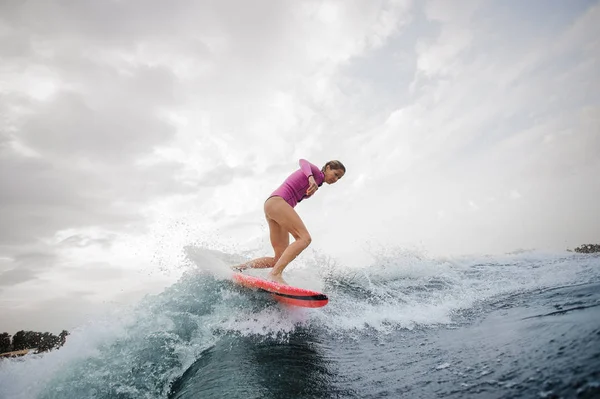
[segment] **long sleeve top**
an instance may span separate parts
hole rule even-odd
[[[269,198],[275,196],[282,197],[290,206],[294,207],[305,198],[308,197],[306,193],[309,186],[308,177],[312,175],[319,187],[324,183],[324,174],[318,167],[304,159],[300,159],[299,162],[300,168],[287,177],[280,187],[273,192]]]

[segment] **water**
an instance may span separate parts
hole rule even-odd
[[[285,274],[312,274],[331,298],[328,306],[320,309],[285,308],[266,295],[236,286],[219,274],[210,258],[201,259],[203,271],[189,273],[159,295],[148,297],[131,309],[120,309],[104,319],[95,320],[73,332],[62,350],[0,362],[0,398],[381,398],[386,397],[439,398],[591,398],[600,397],[600,257],[593,255],[530,252],[499,257],[435,259],[397,249],[378,256],[372,264],[350,269],[325,258],[292,267]]]

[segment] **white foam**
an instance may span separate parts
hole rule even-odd
[[[568,253],[555,254],[528,252],[501,257],[499,262],[495,262],[493,257],[442,259],[429,258],[425,256],[391,256],[387,253],[375,258],[375,263],[351,270],[339,268],[327,276],[331,281],[330,303],[324,313],[324,323],[345,330],[371,328],[384,333],[399,328],[413,328],[419,326],[449,325],[457,311],[469,309],[478,304],[500,296],[532,290],[597,279],[600,272],[591,262]],[[358,301],[352,289],[359,291],[361,296]]]
[[[225,253],[215,250],[199,247],[188,246],[185,249],[186,256],[196,270],[208,273],[221,280],[230,278],[231,274],[231,266],[236,264],[238,262],[231,262]]]
[[[446,363],[448,362],[444,363],[443,363],[437,366],[436,365],[436,370],[442,370],[450,367],[450,363]]]
[[[151,296],[136,307],[113,312],[73,331],[65,346],[59,350],[39,356],[31,356],[0,361],[0,397],[24,399],[38,396],[53,379],[83,361],[86,366],[92,358],[101,361],[98,369],[85,376],[93,383],[102,380],[102,373],[111,373],[115,367],[135,367],[135,358],[128,358],[131,354],[147,352],[151,344],[146,340],[154,334],[173,341],[173,349],[179,363],[157,378],[168,380],[175,378],[198,358],[200,351],[213,344],[221,333],[283,338],[299,327],[325,328],[331,333],[348,334],[367,329],[385,334],[400,329],[452,324],[457,311],[472,308],[482,302],[519,292],[595,280],[599,278],[598,258],[566,253],[552,255],[531,253],[513,254],[498,258],[491,257],[440,259],[391,251],[375,257],[373,263],[357,267],[347,268],[331,259],[326,264],[315,258],[294,266],[301,274],[319,279],[330,299],[329,305],[319,309],[300,309],[285,307],[275,302],[260,302],[262,297],[221,281],[222,276],[230,275],[229,265],[233,264],[229,255],[201,249],[190,256],[197,269],[215,277],[213,279],[196,274],[183,279],[159,296]],[[182,324],[189,323],[195,327],[194,334],[176,334]],[[114,353],[113,343],[126,339],[126,353]]]

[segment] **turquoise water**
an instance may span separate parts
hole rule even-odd
[[[531,252],[505,256],[450,259],[427,258],[397,251],[379,257],[371,264],[354,269],[334,264],[313,270],[331,301],[324,309],[285,308],[265,294],[249,291],[209,272],[188,273],[161,294],[147,297],[133,308],[121,309],[74,331],[62,349],[42,356],[32,356],[0,362],[0,398],[369,398],[392,397],[431,398],[596,397],[600,396],[600,257],[591,255]]]

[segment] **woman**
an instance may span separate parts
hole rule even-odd
[[[321,169],[305,160],[299,159],[300,169],[291,174],[278,189],[274,191],[264,204],[264,210],[270,232],[270,239],[274,252],[274,257],[267,257],[259,258],[235,267],[235,269],[241,270],[249,267],[258,268],[274,268],[268,275],[273,280],[285,284],[281,276],[284,268],[302,252],[311,243],[311,236],[294,208],[303,199],[311,197],[324,182],[331,184],[335,183],[344,176],[346,170],[343,164],[337,160],[330,161]],[[289,241],[289,233],[295,240],[291,245]]]

